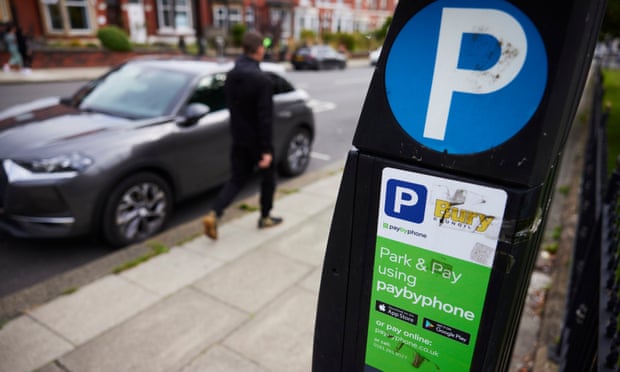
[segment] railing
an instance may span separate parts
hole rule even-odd
[[[620,225],[620,163],[610,177],[607,173],[607,127],[608,110],[603,108],[603,98],[604,94],[602,73],[599,68],[595,77],[591,116],[582,177],[577,233],[574,244],[570,281],[567,293],[566,310],[561,336],[556,348],[552,351],[560,366],[560,371],[619,371],[620,330],[618,319],[620,312],[619,292],[620,288],[620,272],[618,266],[620,255],[619,243]]]

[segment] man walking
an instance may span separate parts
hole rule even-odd
[[[255,167],[258,166],[262,180],[260,190],[261,217],[258,222],[258,228],[271,227],[282,223],[282,218],[270,216],[276,185],[272,138],[272,122],[273,108],[271,79],[260,70],[259,63],[263,60],[265,53],[262,36],[255,32],[247,32],[242,39],[243,55],[236,60],[234,68],[227,75],[225,86],[226,101],[230,112],[230,121],[232,138],[231,159],[231,177],[216,197],[212,209],[203,219],[204,233],[212,239],[217,239],[217,223],[225,208],[229,205],[245,183],[254,173]]]

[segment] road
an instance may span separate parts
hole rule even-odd
[[[317,129],[311,162],[307,172],[314,172],[342,161],[351,147],[352,139],[363,102],[373,70],[369,67],[353,67],[345,70],[321,71],[290,71],[287,76],[294,85],[307,91],[312,98],[311,103],[314,109]],[[14,238],[0,231],[0,300],[6,296],[36,284],[64,272],[81,266],[115,252],[111,248],[89,238],[50,240],[27,240]],[[5,85],[1,87],[3,97],[0,101],[0,110],[16,104],[47,96],[68,96],[85,82],[63,82],[51,83],[16,85]],[[177,207],[167,229],[173,229],[189,221],[195,220],[205,212],[215,192],[208,192]],[[257,191],[257,185],[249,185],[240,198],[248,196]]]

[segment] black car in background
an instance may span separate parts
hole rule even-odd
[[[221,63],[190,60],[145,60],[139,59],[120,65],[101,77],[88,83],[69,98],[54,97],[16,106],[0,112],[0,228],[14,236],[44,238],[65,237],[95,233],[113,246],[123,246],[149,238],[163,228],[176,202],[222,184],[229,176],[229,112],[225,105],[223,88],[227,73],[233,66],[232,62]],[[276,64],[262,63],[261,68],[269,74],[274,83],[274,130],[275,158],[281,172],[289,176],[301,175],[308,165],[314,133],[314,117],[305,92],[295,89],[283,75],[284,68]]]
[[[309,69],[313,70],[336,69],[345,69],[347,64],[347,59],[346,55],[337,51],[329,45],[316,45],[315,46],[303,47],[296,49],[292,55],[290,61],[295,70],[300,70]]]

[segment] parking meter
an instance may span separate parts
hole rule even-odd
[[[488,0],[441,0],[433,1],[400,1],[370,84],[344,171],[334,212],[323,269],[315,328],[313,371],[499,371],[507,369],[541,235],[561,154],[587,77],[595,43],[605,9],[605,1],[578,0],[547,2]]]
[[[223,36],[219,35],[217,35],[215,39],[218,49],[218,57],[222,58],[223,56],[224,58],[224,52],[225,40]]]

